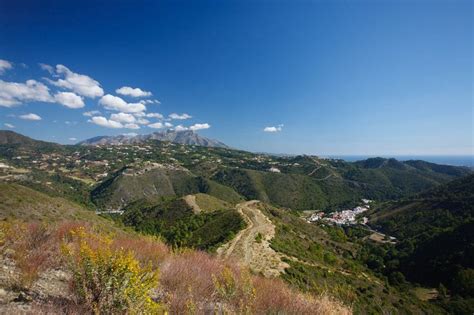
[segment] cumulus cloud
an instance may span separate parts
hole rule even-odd
[[[192,118],[192,116],[191,116],[186,113],[181,114],[173,113],[169,115],[170,120],[171,119],[178,120],[184,120]]]
[[[41,69],[46,71],[50,73],[51,74],[55,73],[54,72],[54,68],[50,65],[42,63],[37,64],[39,65]]]
[[[140,129],[140,126],[136,124],[132,123],[130,124],[125,124],[125,126],[123,127],[130,129]]]
[[[134,132],[129,132],[131,133],[124,133],[121,135],[129,137],[134,137],[138,135],[138,134]]]
[[[22,120],[38,121],[42,119],[39,115],[33,113],[29,113],[29,114],[20,115],[19,118],[24,119]]]
[[[188,128],[183,126],[184,125],[176,125],[178,126],[174,127],[174,130],[177,131],[183,131],[188,130]]]
[[[165,127],[164,126],[163,123],[159,122],[155,122],[157,123],[149,124],[148,127],[156,129],[160,129]]]
[[[170,122],[166,122],[165,121],[164,126],[168,128],[173,127],[173,124],[169,123]]]
[[[77,141],[77,138],[73,137],[69,138],[70,141]]]
[[[107,94],[100,99],[99,104],[105,107],[106,109],[118,111],[126,113],[136,113],[145,111],[146,109],[145,105],[144,105],[140,103],[129,103],[125,102],[122,98],[108,94]]]
[[[13,67],[12,63],[6,60],[0,59],[0,75],[4,73],[5,71],[13,68]]]
[[[67,107],[72,109],[76,109],[81,108],[85,106],[83,99],[83,98],[74,93],[70,92],[60,92],[54,95],[54,97],[57,103],[61,104]]]
[[[4,126],[11,129],[12,129],[16,127],[12,124],[8,123],[4,123]]]
[[[103,127],[110,128],[115,128],[115,129],[119,128],[123,128],[123,125],[119,122],[111,120],[109,120],[106,118],[102,116],[94,116],[88,121],[90,122]]]
[[[90,77],[86,75],[75,73],[63,65],[56,65],[56,74],[63,77],[63,79],[59,79],[56,81],[47,79],[48,82],[58,87],[67,89],[71,90],[77,94],[87,97],[92,98],[100,97],[105,94],[101,87],[99,82]]]
[[[42,83],[34,80],[28,80],[24,83],[8,82],[0,80],[0,106],[9,107],[15,106],[27,101],[54,102],[54,98],[50,95],[48,87]]]
[[[147,91],[144,91],[139,88],[134,88],[126,86],[125,86],[116,90],[116,93],[121,95],[135,97],[148,97],[152,95],[152,93]]]
[[[274,133],[282,131],[283,125],[284,124],[281,124],[277,126],[269,126],[264,128],[263,131],[266,132],[270,133]]]
[[[158,113],[148,113],[147,112],[146,117],[153,118],[162,119],[165,117],[162,114]]]
[[[195,124],[189,127],[190,130],[195,131],[205,129],[209,129],[211,126],[207,123],[202,124],[196,123],[198,124]]]
[[[138,118],[136,121],[137,124],[146,125],[150,123],[150,121],[144,118]]]
[[[137,120],[136,119],[132,114],[125,113],[119,112],[121,113],[113,114],[110,117],[111,120],[123,123],[133,123]]]
[[[91,111],[88,111],[83,113],[83,116],[90,117],[98,115],[102,114],[100,113],[102,112],[95,110]]]

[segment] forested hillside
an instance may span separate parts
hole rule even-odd
[[[474,311],[474,176],[470,175],[441,186],[403,201],[384,204],[374,210],[370,217],[372,226],[380,229],[390,235],[397,237],[399,242],[395,251],[391,251],[389,255],[382,255],[387,267],[385,272],[401,272],[410,281],[433,287],[447,288],[451,298],[443,301],[445,307],[459,310],[459,313],[468,313]]]

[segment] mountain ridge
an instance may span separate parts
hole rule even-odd
[[[151,140],[168,141],[174,143],[190,145],[197,145],[207,147],[211,147],[230,148],[225,144],[217,140],[216,140],[201,136],[195,132],[191,130],[178,131],[172,130],[162,131],[154,132],[150,134],[130,136],[126,135],[110,136],[98,136],[81,141],[76,144],[81,145],[111,145],[134,144],[142,143]]]

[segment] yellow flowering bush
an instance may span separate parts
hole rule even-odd
[[[63,246],[63,252],[69,259],[69,265],[73,275],[73,288],[79,303],[84,304],[96,314],[115,314],[119,313],[136,314],[153,314],[164,313],[160,306],[150,298],[150,291],[157,286],[158,277],[157,272],[152,270],[151,265],[144,267],[136,260],[131,252],[120,249],[112,249],[112,239],[108,236],[89,233],[82,227],[72,231],[69,238],[69,242],[65,242]]]
[[[250,274],[242,269],[237,273],[226,266],[218,276],[212,275],[214,285],[216,298],[230,306],[232,304],[233,311],[240,314],[251,314],[252,312],[251,308],[255,298],[255,291]]]

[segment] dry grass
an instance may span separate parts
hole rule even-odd
[[[326,295],[316,297],[311,295],[305,294],[291,290],[281,279],[272,279],[256,277],[254,283],[256,294],[255,304],[253,310],[255,314],[343,314],[351,314],[350,310],[345,306]]]
[[[203,252],[188,250],[172,252],[160,239],[121,233],[117,235],[106,233],[111,242],[109,247],[114,251],[129,252],[143,266],[151,266],[155,271],[159,270],[159,284],[152,296],[154,300],[165,306],[171,314],[203,314],[207,313],[248,314],[349,314],[351,309],[326,296],[311,296],[296,291],[280,280],[251,275],[248,270],[231,262],[222,260]],[[74,232],[80,228],[100,238],[106,235],[89,224],[74,222],[64,222],[60,224],[46,226],[41,223],[0,223],[0,237],[2,253],[13,259],[21,275],[21,287],[30,288],[41,273],[52,268],[66,269],[67,264],[61,249],[61,245],[74,243]],[[74,300],[56,300],[52,298],[33,306],[40,313],[53,313],[57,310],[62,313],[70,314],[83,313]],[[100,250],[100,243],[94,244],[94,237],[87,241],[92,250]]]
[[[144,264],[151,263],[153,267],[157,268],[163,263],[165,259],[169,256],[170,252],[169,248],[159,239],[155,237],[147,236],[129,236],[122,235],[114,238],[112,243],[112,247],[118,250],[123,250],[132,252],[132,253],[137,260]]]
[[[16,266],[19,270],[20,277],[14,285],[23,288],[28,288],[37,280],[39,273],[51,268],[58,266],[60,262],[60,256],[58,255],[59,245],[57,235],[54,230],[48,229],[45,225],[38,223],[30,223],[26,224],[16,223],[10,224],[4,222],[0,228],[4,234],[2,252],[15,261]]]

